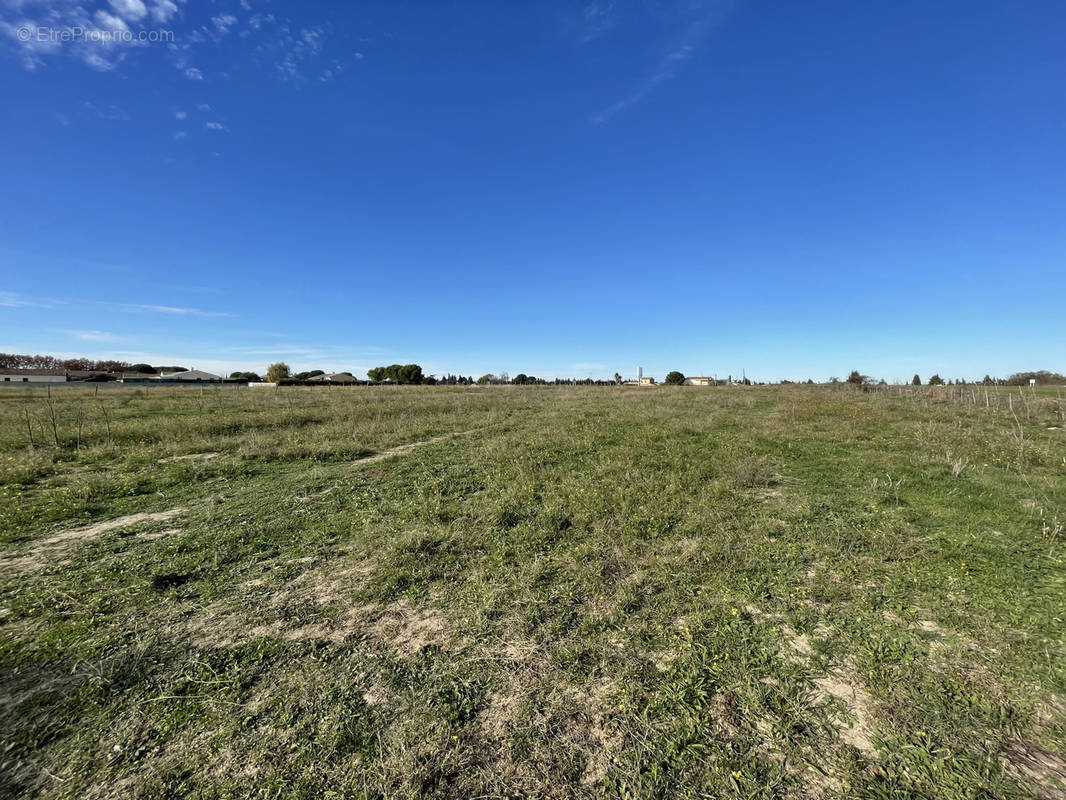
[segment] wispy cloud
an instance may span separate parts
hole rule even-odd
[[[597,0],[586,5],[582,10],[582,31],[581,38],[583,42],[589,42],[598,38],[615,26],[616,20],[614,12],[614,3]]]
[[[222,123],[214,121],[210,121],[205,123],[205,127],[209,130],[224,132],[228,132],[229,129]]]
[[[197,68],[189,67],[191,68],[186,68],[184,73],[186,77],[190,80],[199,81],[203,81],[203,75],[201,71]]]
[[[178,12],[178,6],[170,0],[158,0],[153,5],[150,12],[152,19],[155,23],[161,24],[169,22],[174,15]]]
[[[62,330],[60,332],[80,341],[93,342],[118,342],[122,341],[121,337],[109,332],[94,330]]]
[[[31,301],[18,294],[9,292],[0,292],[0,307],[21,307],[38,306],[42,304],[37,302]]]
[[[209,317],[227,317],[231,316],[228,312],[210,311],[193,308],[148,304],[109,304],[118,310],[129,313],[159,313],[164,314]]]
[[[231,317],[230,312],[207,310],[191,307],[182,307],[148,303],[118,303],[110,301],[83,299],[77,300],[80,305],[88,305],[103,309],[127,313],[153,313],[184,316],[213,317]],[[20,294],[9,292],[0,292],[0,307],[32,307],[49,308],[58,305],[67,305],[71,301],[54,298],[29,298]]]
[[[147,8],[141,0],[110,0],[110,4],[116,13],[127,19],[134,20],[139,20],[144,18],[148,12]]]
[[[128,113],[117,106],[113,104],[106,106],[98,106],[89,101],[84,101],[81,106],[85,111],[99,119],[107,121],[127,121],[131,118]]]
[[[229,33],[230,28],[238,22],[237,17],[231,14],[223,14],[210,18],[217,32],[223,36]]]
[[[718,3],[711,12],[706,12],[696,21],[688,25],[680,39],[660,58],[652,72],[646,77],[627,95],[593,116],[592,121],[597,124],[604,124],[626,109],[640,102],[651,94],[664,83],[676,77],[683,64],[690,59],[712,30],[720,24],[725,16],[726,5]]]

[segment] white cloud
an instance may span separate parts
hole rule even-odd
[[[114,69],[117,65],[117,61],[110,61],[99,53],[91,52],[84,56],[85,63],[90,67],[99,71],[108,71]]]
[[[109,332],[94,330],[64,330],[62,332],[73,338],[83,341],[102,342],[116,342],[121,341],[121,338]]]
[[[113,15],[101,9],[96,12],[95,19],[102,30],[121,34],[128,33],[130,29],[126,23],[121,17]]]
[[[207,129],[212,130],[224,132],[228,132],[228,129],[223,123],[211,121],[206,123],[205,126]]]
[[[257,13],[248,18],[248,25],[251,30],[259,30],[265,24],[273,24],[277,21],[273,14],[261,14]]]
[[[187,137],[187,132],[183,131],[176,131],[173,135],[173,140],[178,141]]]
[[[184,73],[187,78],[191,80],[196,80],[198,81],[203,80],[203,76],[200,70],[196,68],[187,68]]]
[[[136,21],[144,18],[148,13],[145,4],[140,0],[110,0],[110,4],[115,13],[126,19]]]
[[[160,24],[168,22],[177,12],[178,8],[176,4],[170,0],[160,0],[153,5],[151,10],[151,14],[153,21]]]
[[[132,49],[147,47],[151,44],[136,35],[147,21],[149,11],[143,0],[109,0],[107,7],[90,10],[78,0],[57,0],[47,3],[42,0],[0,0],[0,7],[36,12],[34,18],[26,17],[12,21],[0,18],[0,33],[13,40],[24,67],[31,70],[43,65],[45,57],[67,57],[79,60],[94,69],[104,71],[114,69]],[[166,21],[178,9],[174,0],[159,0],[150,13],[156,22]]]
[[[177,111],[174,115],[176,119],[180,120],[184,120],[187,116],[187,112],[183,111]]]
[[[201,112],[207,112],[211,110],[211,106],[208,104],[197,104],[197,110]]]
[[[230,14],[223,14],[221,15],[212,17],[211,20],[220,35],[226,35],[231,27],[238,22],[237,17]]]
[[[302,78],[301,69],[306,63],[320,55],[323,51],[327,28],[320,26],[300,29],[298,36],[287,35],[280,42],[280,58],[274,65],[281,78],[297,81]],[[288,33],[287,27],[282,27],[283,32]]]

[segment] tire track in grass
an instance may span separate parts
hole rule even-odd
[[[167,521],[188,511],[185,506],[154,513],[139,513],[128,515],[82,527],[63,530],[32,542],[29,547],[18,554],[6,554],[0,557],[0,572],[22,573],[41,569],[50,564],[61,564],[68,560],[73,551],[82,543],[94,539],[112,530],[150,523]]]

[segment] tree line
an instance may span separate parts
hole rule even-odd
[[[367,371],[368,383],[382,383],[430,385],[619,385],[623,383],[622,376],[616,372],[613,380],[558,378],[546,378],[520,373],[511,378],[507,372],[487,373],[478,377],[449,374],[439,377],[425,374],[419,364],[393,364],[375,367]],[[131,363],[119,360],[95,360],[87,358],[60,358],[56,356],[0,353],[0,369],[61,369],[86,372],[159,374],[186,371],[183,366],[154,366],[144,363]],[[945,379],[935,373],[925,381],[916,373],[910,381],[911,385],[950,385],[1027,386],[1032,379],[1039,385],[1066,385],[1066,376],[1056,372],[1041,370],[1014,373],[1003,379],[986,374],[981,381],[969,381],[963,378]],[[285,362],[277,362],[269,366],[265,373],[265,380],[272,382],[304,382],[325,374],[321,369],[293,373]],[[883,379],[877,380],[852,369],[843,383],[861,386],[888,383]],[[257,381],[264,380],[258,372],[236,371],[228,375],[231,380]],[[686,379],[684,373],[673,369],[665,376],[666,385],[682,385]],[[726,379],[713,379],[714,384],[753,383],[746,376],[736,381],[730,376]],[[831,377],[827,383],[837,384],[842,382],[838,377]],[[780,384],[793,384],[791,380],[780,380]],[[808,379],[805,384],[815,384],[814,379]]]
[[[186,367],[176,366],[153,366],[141,363],[134,363],[118,360],[96,360],[85,358],[71,358],[65,359],[49,355],[38,355],[0,353],[0,369],[61,369],[79,371],[91,371],[111,373],[125,372],[129,373],[158,374],[163,371],[170,372],[185,371]]]

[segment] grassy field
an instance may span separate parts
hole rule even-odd
[[[249,389],[207,389],[0,390],[0,795],[29,798],[665,797],[1060,798],[1066,796],[1066,404],[1057,392],[996,394],[997,403],[957,402],[947,390],[861,392],[820,387]]]

